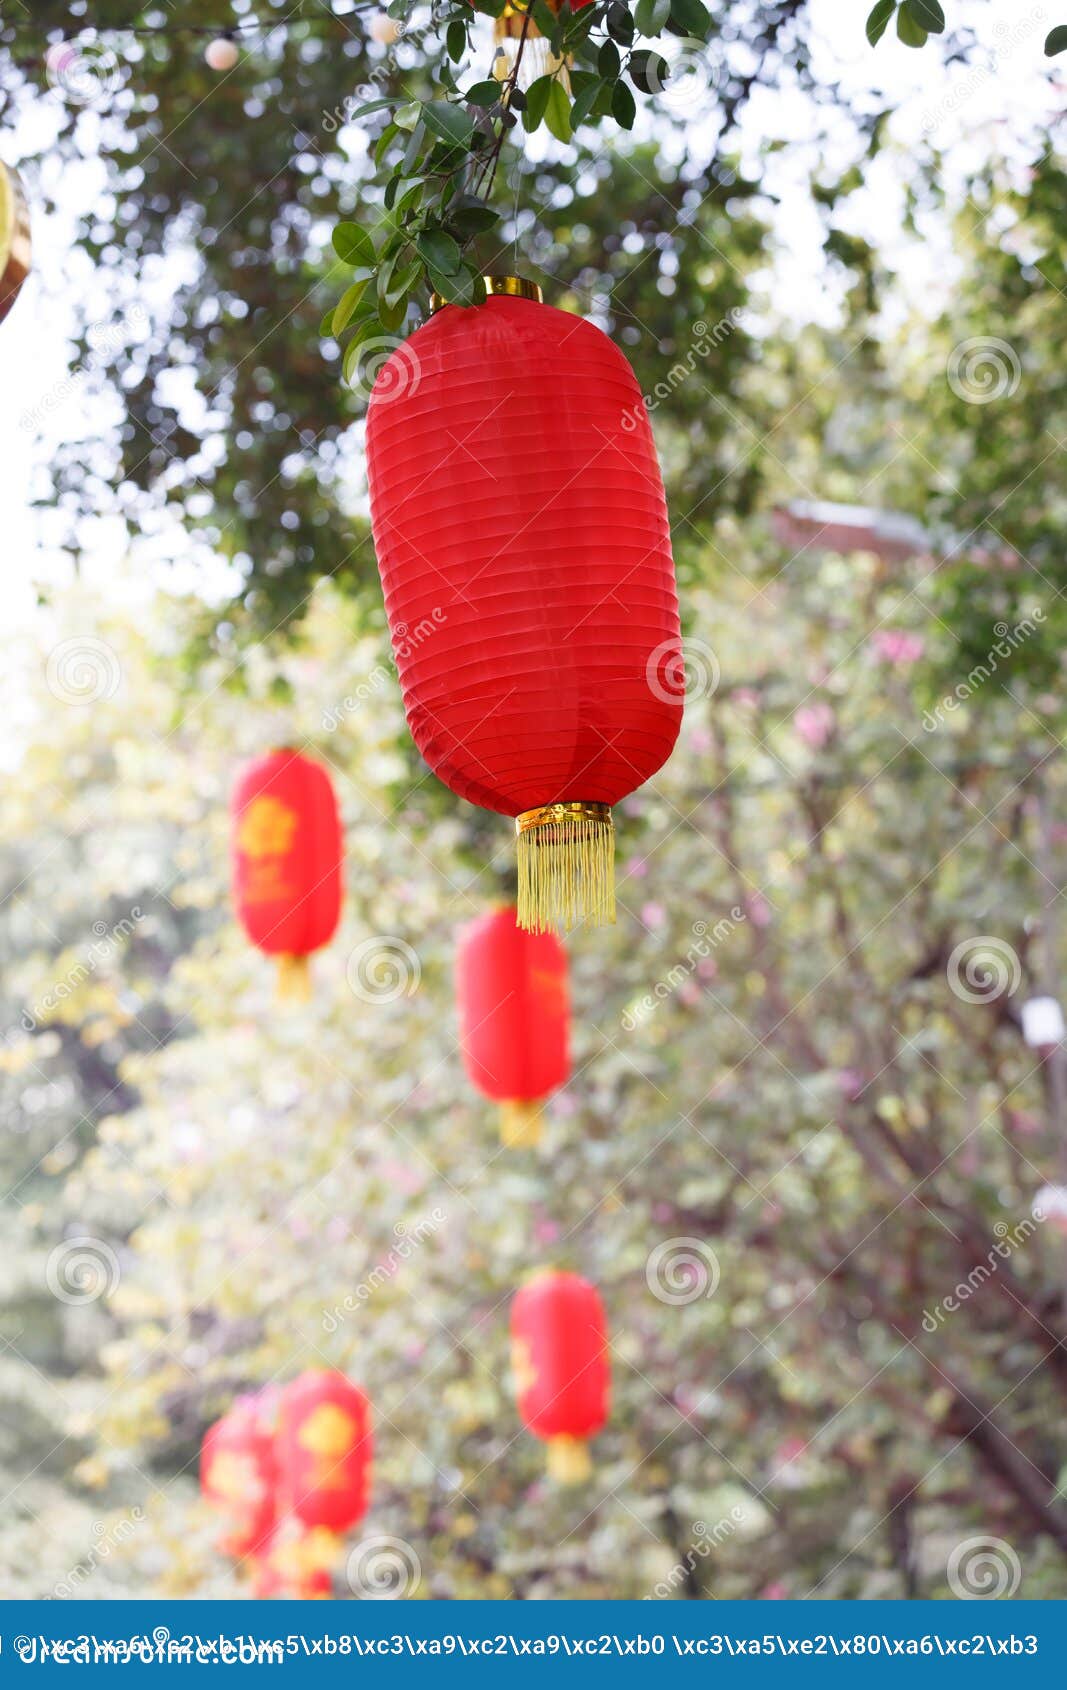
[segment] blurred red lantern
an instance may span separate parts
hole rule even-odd
[[[592,1471],[587,1441],[604,1426],[609,1412],[610,1380],[605,1315],[599,1294],[592,1284],[576,1274],[545,1269],[531,1278],[515,1296],[511,1313],[512,1367],[520,1417],[531,1432],[548,1442],[548,1471],[558,1482],[566,1484],[584,1481]]]
[[[221,1552],[239,1560],[261,1553],[275,1527],[277,1472],[273,1433],[255,1396],[239,1397],[229,1411],[209,1428],[202,1441],[200,1475],[201,1491],[206,1502],[225,1517],[225,1529],[217,1544]]]
[[[281,1523],[256,1561],[252,1595],[261,1599],[292,1597],[300,1599],[324,1599],[332,1595],[333,1581],[332,1573],[337,1557],[337,1539],[334,1533],[321,1527],[309,1529],[291,1519]]]
[[[506,1145],[535,1144],[540,1136],[541,1101],[566,1082],[570,1072],[567,958],[562,944],[552,932],[531,933],[518,926],[513,906],[483,915],[462,931],[457,948],[456,982],[462,1056],[468,1076],[478,1091],[501,1104],[501,1134]]]
[[[373,532],[408,723],[421,754],[453,793],[517,820],[519,879],[518,920],[528,930],[614,920],[612,806],[656,772],[670,753],[680,726],[684,684],[676,591],[663,486],[642,394],[626,358],[594,324],[541,303],[539,288],[511,277],[487,279],[490,296],[479,308],[440,308],[382,367],[371,396],[365,434]]]
[[[368,1398],[344,1374],[329,1370],[306,1371],[282,1391],[278,1407],[278,1459],[284,1509],[307,1529],[322,1528],[330,1534],[343,1534],[363,1517],[369,1502],[373,1441]]]
[[[251,941],[262,950],[279,958],[279,993],[288,996],[307,996],[309,976],[306,958],[331,940],[339,919],[342,890],[342,838],[335,793],[325,768],[289,748],[279,748],[255,760],[240,772],[232,794],[233,892],[238,915]]]

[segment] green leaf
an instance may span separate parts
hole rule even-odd
[[[1054,56],[1067,49],[1067,25],[1060,25],[1052,29],[1047,36],[1044,45],[1044,52],[1046,56]]]
[[[866,20],[866,34],[870,45],[875,46],[883,35],[896,9],[897,0],[877,0]]]
[[[337,337],[352,319],[366,289],[369,275],[349,286],[333,310],[331,320],[331,333]]]
[[[420,176],[400,178],[397,183],[394,197],[393,208],[398,215],[414,207],[421,199],[424,187],[424,179]]]
[[[453,19],[448,25],[446,35],[446,48],[449,58],[457,64],[464,56],[467,46],[467,36],[466,27],[463,21],[459,19]]]
[[[647,50],[638,50],[631,53],[628,69],[631,82],[645,95],[653,95],[662,91],[666,86],[670,77],[670,67],[668,61],[656,52]]]
[[[493,77],[479,82],[475,84],[465,92],[464,97],[467,102],[482,107],[491,107],[499,101],[501,88],[501,84]]]
[[[381,98],[363,103],[353,110],[350,115],[351,120],[368,115],[380,110],[390,108],[394,103],[392,98]]]
[[[407,314],[407,307],[408,301],[406,294],[391,304],[380,298],[378,304],[378,317],[383,328],[389,333],[396,333],[404,324]]]
[[[671,0],[638,0],[635,12],[635,22],[637,31],[644,37],[653,37],[659,35],[671,14]]]
[[[411,102],[399,108],[394,114],[393,120],[397,128],[409,133],[415,129],[420,117],[420,106],[418,102]]]
[[[598,56],[598,69],[602,77],[614,79],[620,74],[621,62],[618,50],[613,41],[607,40],[601,45]]]
[[[344,379],[350,382],[358,363],[359,350],[363,342],[380,334],[382,326],[377,316],[372,313],[361,320],[356,327],[356,331],[345,350],[342,367]]]
[[[673,21],[689,36],[703,41],[707,39],[711,24],[710,14],[701,0],[671,0],[670,10]]]
[[[418,260],[414,260],[393,272],[383,293],[388,306],[394,306],[403,300],[406,306],[408,297],[422,275],[422,266]]]
[[[915,19],[908,8],[908,0],[904,0],[897,11],[897,36],[905,46],[917,48],[924,46],[927,38],[927,32]]]
[[[468,305],[483,303],[485,298],[484,282],[479,273],[467,265],[461,265],[456,272],[447,275],[428,265],[428,272],[432,287],[449,303]]]
[[[612,113],[617,123],[626,130],[632,129],[636,116],[636,104],[633,94],[625,83],[621,81],[616,83],[612,95]]]
[[[373,266],[375,262],[374,246],[370,236],[364,229],[352,222],[342,222],[333,230],[332,241],[335,252],[342,262],[354,266]]]
[[[474,131],[474,124],[470,115],[461,106],[441,101],[433,101],[422,106],[422,115],[428,129],[441,139],[454,145],[467,146]]]
[[[450,209],[448,220],[451,227],[465,237],[485,232],[497,223],[501,215],[499,211],[483,203],[472,203]]]
[[[571,120],[572,130],[578,129],[588,119],[599,94],[605,85],[600,78],[588,73],[582,73],[583,79],[579,84],[579,73],[575,72],[572,76],[572,85],[576,89],[571,111]]]
[[[416,243],[419,252],[427,266],[445,275],[454,275],[460,270],[462,260],[459,247],[453,238],[441,230],[424,230],[417,236]]]
[[[928,34],[939,34],[945,30],[945,15],[938,0],[903,0],[915,23]]]
[[[536,79],[526,91],[526,105],[523,115],[523,125],[525,130],[531,133],[539,127],[544,118],[554,78],[546,75]]]
[[[634,20],[627,5],[623,4],[621,0],[612,0],[607,9],[605,20],[610,38],[628,47],[633,41],[635,30]]]
[[[546,125],[553,136],[561,142],[567,142],[571,139],[570,100],[561,82],[557,79],[551,83],[545,114]]]

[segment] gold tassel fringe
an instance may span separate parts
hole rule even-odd
[[[566,1486],[587,1482],[592,1475],[593,1467],[587,1440],[567,1435],[558,1435],[548,1440],[547,1457],[547,1468],[549,1476],[555,1483]]]
[[[558,928],[567,931],[583,922],[593,926],[614,924],[616,918],[614,880],[614,826],[609,806],[596,803],[567,802],[548,805],[520,814],[516,819],[518,880],[517,925],[533,933]]]
[[[508,1148],[534,1148],[541,1143],[543,1112],[541,1101],[507,1100],[500,1104],[500,1134],[502,1144]]]
[[[276,994],[277,1002],[304,1003],[311,999],[311,976],[308,956],[283,953],[278,956]]]

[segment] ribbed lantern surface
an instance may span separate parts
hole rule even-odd
[[[370,399],[366,441],[374,538],[408,721],[417,746],[433,770],[458,796],[531,825],[548,850],[530,869],[537,883],[520,890],[520,921],[531,927],[613,916],[613,894],[601,849],[610,807],[657,771],[674,745],[680,723],[682,684],[678,608],[664,494],[652,436],[636,378],[623,355],[594,324],[531,299],[494,293],[478,308],[443,307],[383,366]],[[535,815],[560,804],[572,810]]]
[[[570,1073],[569,1034],[570,1019],[566,952],[554,933],[530,933],[518,926],[515,908],[510,906],[486,914],[467,926],[459,936],[456,963],[456,990],[462,1055],[468,1077],[480,1093],[501,1104],[501,1134],[508,1145],[538,1142],[542,1100],[565,1083]]]

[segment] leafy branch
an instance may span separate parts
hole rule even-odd
[[[489,203],[504,147],[513,131],[533,134],[544,127],[558,142],[569,142],[577,129],[609,119],[626,131],[634,128],[639,98],[653,98],[670,86],[671,63],[654,44],[667,35],[685,43],[687,59],[718,36],[721,21],[702,0],[569,0],[531,0],[527,9],[506,0],[433,0],[431,24],[421,42],[433,86],[430,98],[413,100],[391,93],[362,103],[349,115],[374,127],[372,197],[382,210],[375,231],[347,220],[333,231],[336,256],[352,273],[341,299],[324,316],[320,332],[344,345],[343,375],[351,377],[365,342],[399,334],[413,305],[426,309],[430,293],[462,306],[481,303],[486,295],[475,243],[493,231],[502,213]],[[947,28],[940,0],[877,0],[866,19],[867,40],[876,47],[894,20],[899,41],[916,49]],[[511,26],[511,59],[499,49],[491,73],[460,87],[459,68],[469,57],[477,13],[499,19],[507,13]],[[536,37],[543,38],[547,69],[523,88],[519,73]],[[1044,46],[1050,55],[1067,47],[1067,26],[1052,30]],[[402,34],[407,0],[391,0],[387,12]]]

